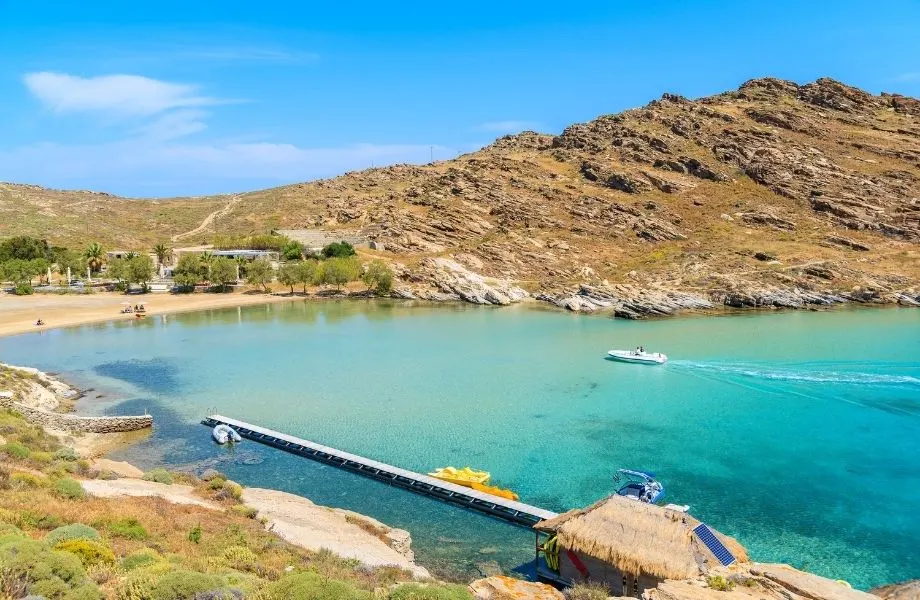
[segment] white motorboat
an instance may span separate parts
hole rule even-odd
[[[666,363],[668,359],[666,355],[661,353],[650,353],[643,350],[610,350],[608,353],[608,358],[624,362],[647,364],[662,364]]]
[[[214,439],[217,443],[222,445],[230,442],[237,443],[242,441],[242,437],[231,427],[225,424],[219,424],[213,428],[212,435]]]

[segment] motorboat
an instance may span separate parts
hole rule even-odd
[[[609,359],[625,362],[645,364],[662,364],[666,363],[668,359],[666,355],[661,353],[652,353],[638,350],[610,350],[607,354]]]
[[[460,470],[448,465],[448,467],[440,468],[435,471],[428,473],[429,476],[462,486],[471,487],[475,484],[483,485],[487,484],[491,476],[490,472],[473,470],[468,466]]]
[[[221,445],[227,444],[228,442],[237,443],[242,441],[242,437],[231,427],[225,424],[217,424],[212,431],[212,436],[217,443]]]
[[[665,492],[664,487],[660,482],[655,479],[654,473],[627,469],[618,469],[614,478],[615,484],[620,485],[616,493],[621,496],[642,502],[651,503],[655,503],[663,497]]]

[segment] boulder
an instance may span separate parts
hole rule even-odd
[[[517,600],[565,600],[565,596],[558,590],[547,584],[524,581],[505,576],[492,576],[472,582],[468,587],[476,600],[504,600],[510,598]]]

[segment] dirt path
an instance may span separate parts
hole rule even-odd
[[[228,215],[235,205],[241,201],[242,197],[238,195],[233,195],[225,206],[207,215],[199,226],[189,231],[172,236],[171,241],[176,242],[184,238],[192,236],[202,232],[210,226],[217,219]]]

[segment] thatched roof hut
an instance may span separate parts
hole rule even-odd
[[[613,495],[586,508],[567,512],[554,518],[536,523],[535,530],[556,534],[560,547],[598,560],[615,567],[622,573],[651,576],[657,579],[683,579],[697,576],[720,563],[692,531],[700,522],[685,513]],[[745,549],[732,538],[713,532],[735,556],[739,562],[748,561]]]

